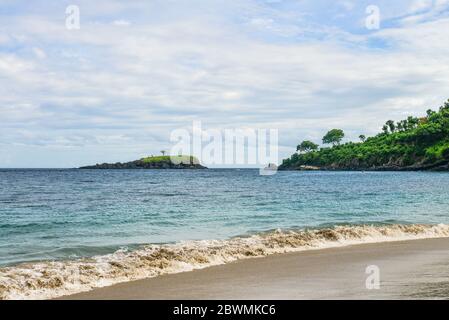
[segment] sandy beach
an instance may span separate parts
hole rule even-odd
[[[153,278],[123,283],[78,294],[62,297],[62,299],[410,299],[449,299],[449,238],[402,241],[355,245],[336,248],[313,250],[294,253],[278,254],[262,258],[255,258],[189,272],[165,275]],[[371,265],[379,266],[380,275],[380,289],[366,289],[366,268]]]

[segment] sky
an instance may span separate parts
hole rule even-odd
[[[342,1],[304,0],[290,1],[278,0],[188,1],[174,0],[18,1],[0,0],[0,167],[73,167],[104,162],[129,161],[170,149],[170,133],[177,129],[190,127],[193,121],[200,121],[205,129],[248,128],[279,129],[279,158],[285,158],[294,152],[297,144],[306,139],[319,143],[328,129],[341,128],[346,132],[346,141],[355,141],[360,134],[375,135],[387,119],[399,120],[411,115],[422,115],[429,108],[437,108],[449,98],[449,0]],[[76,5],[80,13],[79,29],[67,28],[67,8]],[[373,6],[379,9],[379,28],[366,26]]]

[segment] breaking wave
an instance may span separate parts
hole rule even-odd
[[[378,226],[365,225],[357,226],[336,226],[331,228],[304,230],[279,230],[225,240],[208,240],[181,242],[176,244],[156,245],[147,245],[133,251],[119,250],[111,254],[68,261],[49,261],[21,264],[16,266],[0,268],[0,299],[47,299],[81,292],[122,282],[147,278],[170,273],[184,272],[253,257],[261,257],[273,254],[343,246],[355,244],[444,237],[449,237],[449,225],[398,225]]]

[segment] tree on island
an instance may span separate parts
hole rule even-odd
[[[410,115],[407,119],[408,127],[408,129],[415,129],[418,125],[420,122],[419,118],[411,116]]]
[[[333,129],[326,133],[322,140],[324,144],[333,144],[333,146],[339,145],[341,141],[344,137],[345,135],[342,129]]]
[[[362,134],[362,135],[359,136],[359,139],[362,141],[360,142],[365,142],[366,140],[366,136]]]
[[[297,147],[296,151],[301,153],[304,152],[308,152],[313,151],[318,149],[318,145],[310,141],[306,140],[299,145]]]
[[[385,134],[388,134],[398,132],[402,132],[417,128],[420,123],[420,121],[427,121],[427,119],[433,115],[432,110],[427,110],[427,118],[426,117],[421,120],[418,118],[411,116],[410,116],[406,119],[399,121],[395,124],[393,120],[388,120],[385,124],[382,129]]]
[[[159,151],[161,152],[162,156],[165,156],[166,151],[164,150]]]
[[[392,134],[393,133],[394,133],[396,129],[396,128],[395,124],[393,120],[388,120],[386,123],[386,125]]]

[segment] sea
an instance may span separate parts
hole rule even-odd
[[[362,243],[449,236],[449,172],[372,172],[280,171],[273,175],[263,176],[255,169],[151,170],[13,169],[0,169],[0,299],[45,299],[84,291],[121,282],[196,269],[270,254],[341,246]]]

